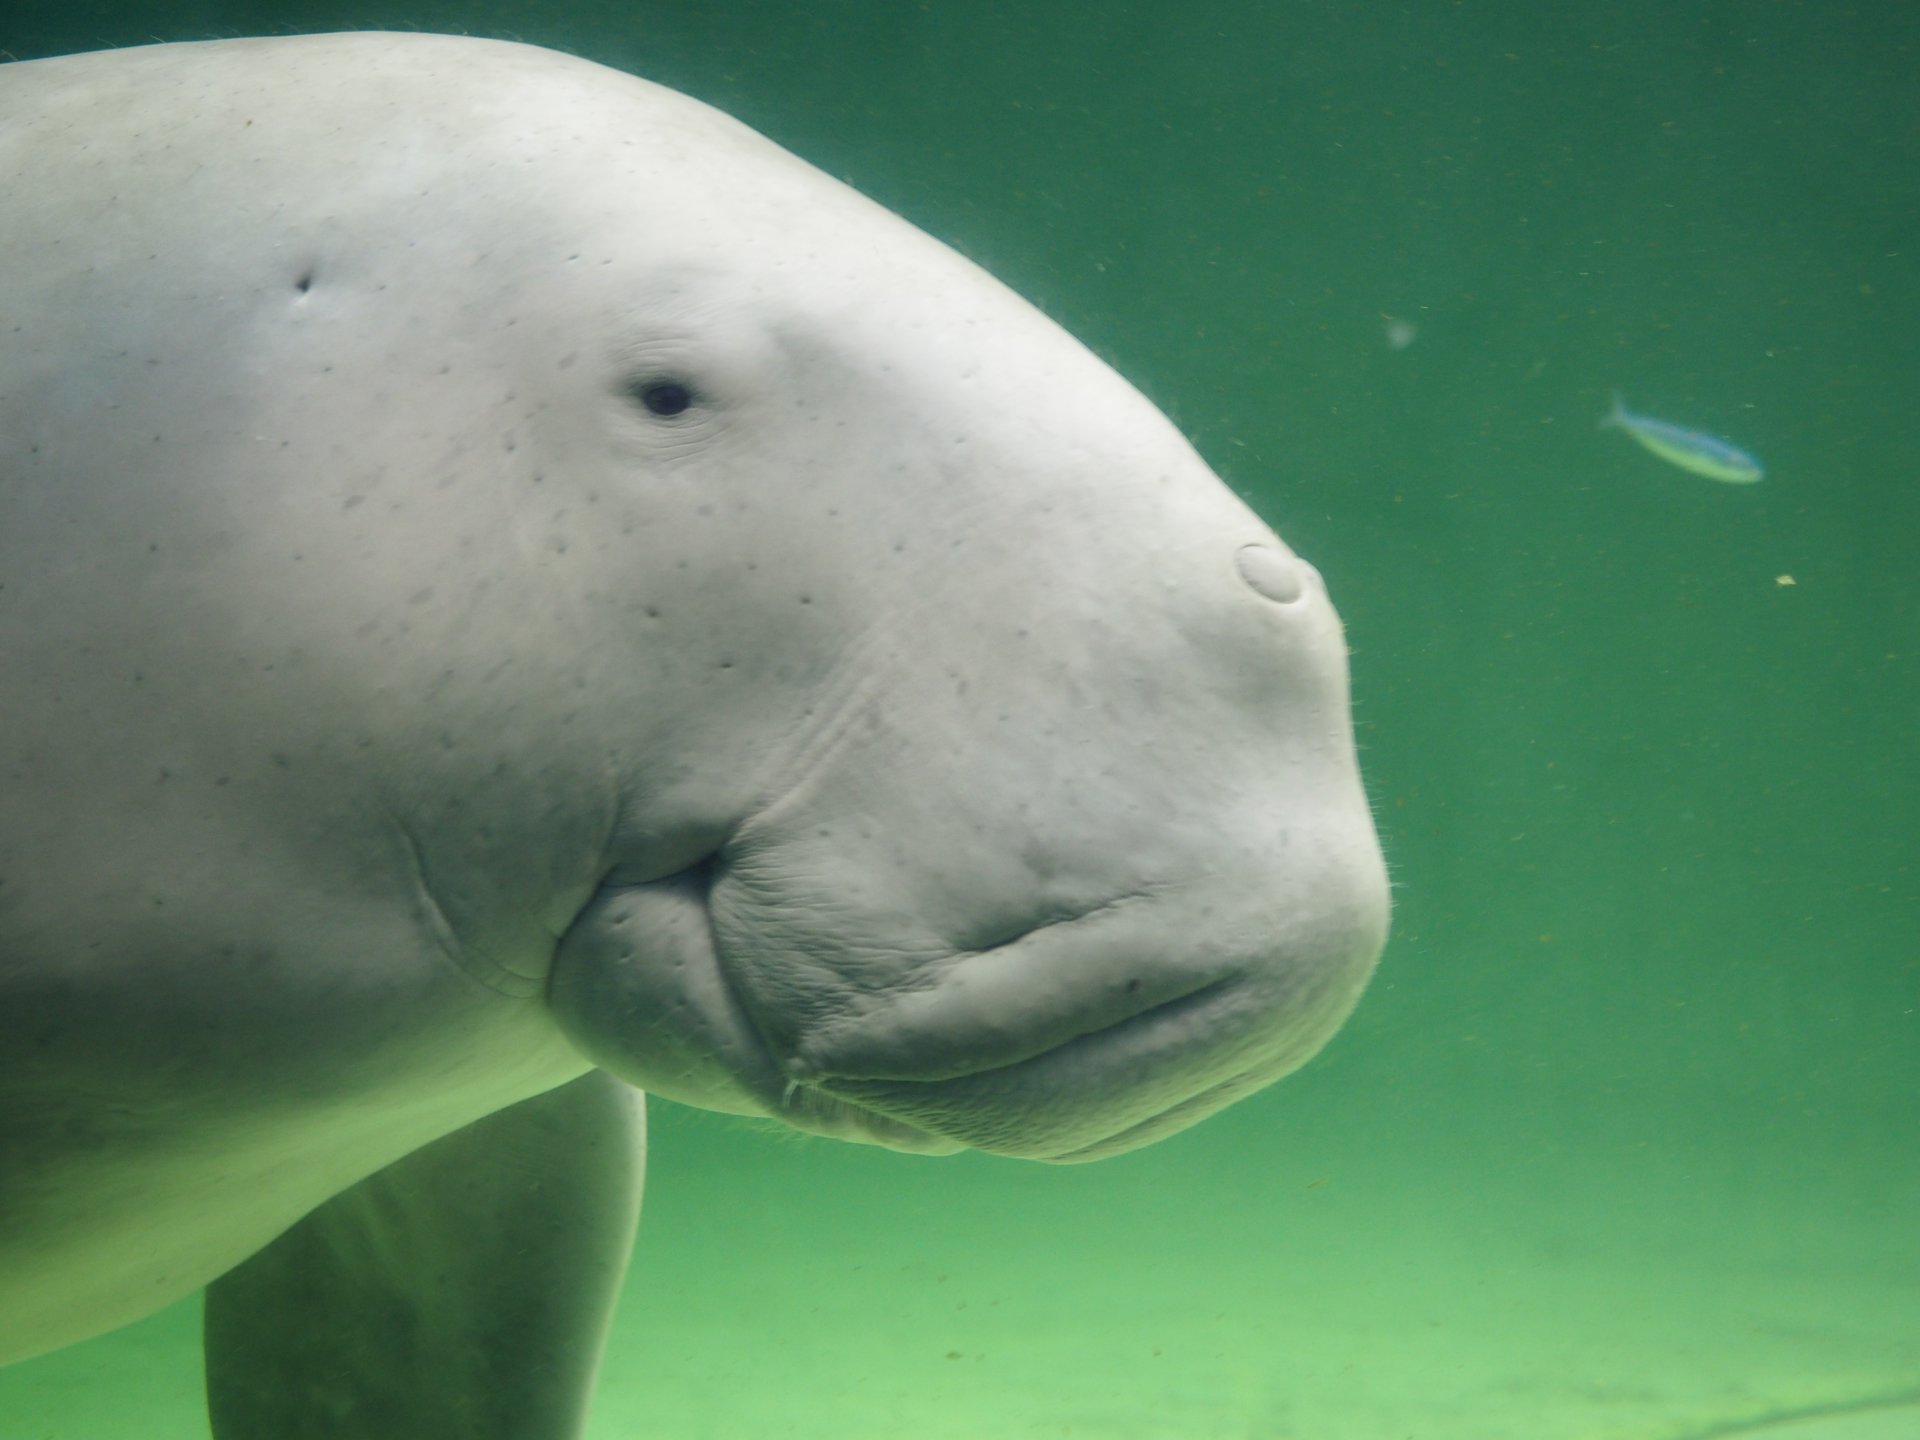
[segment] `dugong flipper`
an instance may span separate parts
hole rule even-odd
[[[208,1286],[205,1317],[207,1398],[215,1432],[223,1440],[339,1440],[343,1437],[405,1437],[409,1440],[506,1440],[580,1433],[603,1338],[633,1240],[644,1164],[644,1123],[639,1092],[597,1071],[562,1088],[508,1108],[419,1150],[331,1200],[262,1251]]]

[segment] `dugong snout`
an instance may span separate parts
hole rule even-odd
[[[1057,1162],[1089,1160],[1136,1148],[1187,1126],[1296,1069],[1320,1049],[1354,1006],[1385,940],[1387,888],[1374,851],[1358,846],[1346,857],[1329,856],[1310,911],[1245,876],[1236,901],[1201,895],[1131,894],[1080,917],[1048,923],[989,951],[951,955],[934,983],[859,1002],[813,1000],[769,1026],[755,1017],[715,948],[703,885],[683,878],[605,898],[584,915],[549,991],[556,1015],[597,1062],[652,1090],[711,1108],[777,1116],[799,1128],[921,1152],[971,1147]]]
[[[1010,667],[984,667],[950,704],[929,676],[839,727],[831,755],[691,872],[596,901],[563,942],[549,995],[563,1026],[589,1057],[647,1089],[706,1106],[776,1116],[799,1127],[921,1151],[971,1147],[1047,1160],[1087,1160],[1133,1148],[1180,1129],[1297,1068],[1323,1045],[1356,1003],[1386,938],[1386,875],[1352,760],[1343,644],[1318,571],[1273,539],[1194,548],[1211,557],[1147,627],[1164,676],[1126,657],[1138,637],[1116,628],[1076,640],[1108,697],[1097,703],[1077,685],[1018,682],[1019,708],[998,694]],[[1009,717],[985,752],[961,751],[978,780],[954,790],[926,748],[958,712]]]
[[[1082,919],[1049,925],[986,955],[963,957],[944,982],[806,1035],[790,1068],[796,1078],[830,1096],[981,1149],[1061,1162],[1094,1159],[1132,1149],[1193,1123],[1295,1069],[1316,1053],[1349,1013],[1373,968],[1387,929],[1385,891],[1362,881],[1337,900],[1323,890],[1316,925],[1284,921],[1248,886],[1242,917],[1225,925],[1218,899],[1131,896]],[[1144,927],[1139,912],[1151,904],[1163,911]]]

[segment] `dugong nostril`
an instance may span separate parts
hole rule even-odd
[[[1277,603],[1291,603],[1300,599],[1306,588],[1306,565],[1294,557],[1272,546],[1254,543],[1241,546],[1236,555],[1236,567],[1243,580],[1258,594]]]

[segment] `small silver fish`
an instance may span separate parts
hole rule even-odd
[[[1619,394],[1614,394],[1612,411],[1599,422],[1602,428],[1619,428],[1652,454],[1690,472],[1729,484],[1748,484],[1760,481],[1765,471],[1756,457],[1723,439],[1628,410]]]

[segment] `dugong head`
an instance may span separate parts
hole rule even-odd
[[[622,484],[672,490],[683,503],[670,550],[642,570],[650,596],[709,508],[725,517],[690,572],[700,602],[675,599],[674,673],[641,693],[702,692],[659,754],[726,788],[674,823],[680,851],[612,874],[562,939],[549,990],[560,1021],[585,1053],[646,1089],[914,1149],[978,1148],[1051,1159],[1093,1159],[1169,1134],[1297,1067],[1321,1046],[1354,1004],[1385,937],[1386,886],[1351,740],[1343,634],[1320,577],[1236,499],[1153,406],[1067,334],[974,266],[708,110],[620,82],[649,115],[600,130],[648,135],[623,233],[650,237],[599,362]]]
[[[134,109],[117,123],[154,200],[103,206],[41,287],[99,321],[98,354],[175,359],[114,398],[128,453],[176,508],[189,489],[222,536],[269,510],[290,538],[279,550],[214,545],[202,559],[259,600],[235,625],[290,628],[331,716],[357,686],[352,747],[414,864],[448,955],[507,1002],[542,1006],[577,1055],[663,1096],[913,1150],[981,1149],[1062,1161],[1109,1155],[1170,1133],[1300,1066],[1349,1013],[1385,939],[1386,884],[1351,740],[1343,633],[1319,576],[1234,497],[1154,406],[1057,326],[966,260],[740,125],[693,100],[587,62],[515,45],[427,36],[328,36],[158,49],[101,76],[174,99],[163,126]],[[85,244],[152,253],[125,303],[102,300]],[[51,380],[14,398],[83,432],[88,394]],[[195,460],[168,470],[148,438],[189,428]],[[41,144],[65,125],[61,100],[36,112]],[[67,93],[102,108],[79,68]]]

